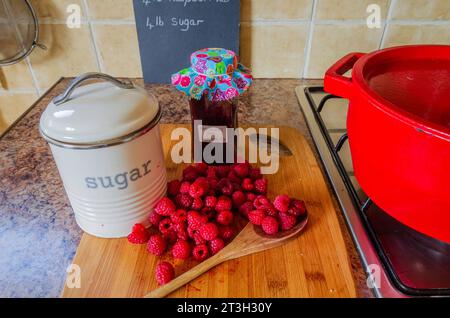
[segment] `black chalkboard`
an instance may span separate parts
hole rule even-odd
[[[208,47],[218,47],[233,50],[238,54],[239,44],[240,0],[134,0],[134,7],[144,79],[145,83],[169,83],[172,74],[188,66],[190,54],[196,50]]]

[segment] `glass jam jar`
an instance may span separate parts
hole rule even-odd
[[[191,56],[191,67],[182,70],[172,76],[172,84],[179,90],[185,93],[190,99],[190,109],[192,122],[194,159],[196,162],[203,161],[210,164],[234,163],[236,157],[236,141],[235,133],[231,134],[229,130],[238,127],[237,115],[238,97],[250,87],[253,79],[250,71],[240,64],[235,53],[229,50],[217,48],[209,48],[194,52]],[[234,139],[234,143],[229,142],[232,135]],[[218,149],[222,149],[221,153],[217,153]]]

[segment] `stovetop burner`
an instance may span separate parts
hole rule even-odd
[[[363,192],[354,176],[346,129],[346,120],[348,108],[348,101],[339,97],[325,93],[322,87],[314,87],[302,86],[297,89],[297,96],[320,155],[343,211],[349,228],[369,277],[371,287],[377,297],[429,296],[450,296],[450,245],[422,234],[402,224],[375,205]]]

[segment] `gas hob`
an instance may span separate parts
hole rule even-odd
[[[450,245],[419,233],[397,221],[374,204],[361,189],[354,175],[346,127],[346,122],[348,107],[348,101],[339,97],[328,94],[324,91],[322,86],[299,86],[296,91],[301,107],[330,182],[333,188],[368,276],[367,281],[375,296],[380,297],[415,297],[450,296]]]

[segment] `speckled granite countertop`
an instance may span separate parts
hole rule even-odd
[[[58,297],[65,281],[66,269],[75,254],[82,232],[77,226],[49,149],[39,134],[38,127],[40,115],[50,100],[64,89],[70,79],[62,79],[57,83],[20,119],[0,138],[0,297]],[[256,80],[249,94],[240,101],[239,116],[241,124],[270,124],[292,126],[299,130],[312,144],[311,139],[294,91],[295,87],[301,84],[316,84],[318,81],[284,80]],[[168,85],[146,85],[160,101],[163,111],[162,123],[190,123],[188,103],[185,97]],[[340,221],[350,258],[359,297],[370,297],[371,293],[365,285],[365,277],[360,260],[341,215]]]

